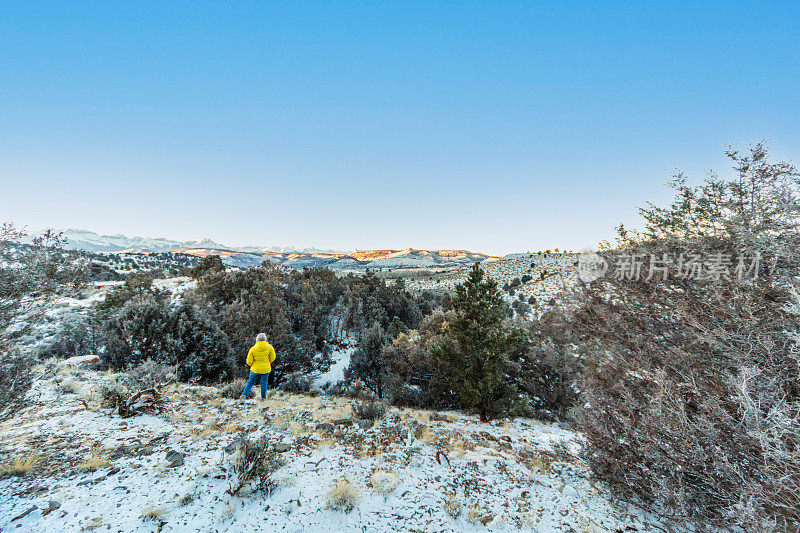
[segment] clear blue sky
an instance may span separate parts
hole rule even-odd
[[[230,244],[309,245],[337,248],[463,248],[496,253],[555,247],[579,249],[609,237],[616,223],[637,224],[636,206],[669,197],[662,186],[674,168],[686,169],[698,181],[707,167],[723,168],[722,147],[768,138],[778,158],[797,158],[800,149],[800,2],[282,2],[19,2],[5,0],[0,7],[0,217],[30,227],[80,227],[100,232],[188,239],[207,237]]]

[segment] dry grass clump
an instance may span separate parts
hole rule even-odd
[[[489,512],[484,509],[480,508],[477,504],[472,504],[469,508],[467,514],[467,519],[470,523],[477,524],[481,523],[484,527],[493,520],[494,520],[494,516]]]
[[[164,511],[160,508],[152,506],[148,506],[141,517],[143,521],[160,521],[164,515]]]
[[[223,398],[238,399],[242,394],[246,385],[246,380],[241,378],[237,378],[232,381],[224,384],[218,387],[219,393]],[[251,391],[251,398],[255,393],[255,386]]]
[[[56,389],[59,394],[77,394],[80,390],[78,386],[74,381],[70,379],[59,384]]]
[[[199,419],[198,424],[189,428],[188,433],[197,438],[203,438],[221,433],[224,429],[223,425],[219,420],[215,419],[208,420],[206,419]]]
[[[426,444],[434,444],[438,441],[438,437],[436,433],[430,430],[429,426],[422,426],[419,438]]]
[[[296,420],[294,420],[289,423],[288,428],[289,431],[295,434],[300,434],[308,432],[309,429],[304,422]]]
[[[42,463],[41,458],[36,454],[29,452],[30,453],[18,454],[7,460],[0,463],[0,477],[19,476],[25,476],[34,472]]]
[[[453,518],[457,518],[461,514],[462,508],[462,504],[455,495],[447,495],[443,502],[443,508],[447,514]]]
[[[466,441],[462,436],[457,436],[459,437],[452,438],[448,446],[450,454],[454,456],[459,457],[463,456],[466,452],[474,449],[474,445],[470,442]]]
[[[94,448],[91,453],[90,457],[79,464],[77,470],[81,472],[93,472],[108,465],[107,451],[101,448]]]
[[[370,476],[370,482],[374,492],[385,494],[389,494],[395,490],[399,482],[398,476],[393,472],[382,470],[377,470]]]
[[[359,495],[359,490],[345,479],[333,481],[328,497],[328,508],[341,511],[348,513],[352,511],[356,506]]]
[[[81,526],[80,531],[93,531],[106,524],[102,517],[95,517],[87,522]]]

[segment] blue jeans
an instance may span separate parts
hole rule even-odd
[[[249,377],[248,381],[244,390],[242,396],[246,398],[248,397],[252,386],[260,379],[260,387],[261,395],[262,399],[266,398],[266,394],[268,378],[269,374],[258,374],[251,371]]]

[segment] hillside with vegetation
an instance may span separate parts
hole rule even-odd
[[[644,226],[637,232],[620,226],[616,243],[605,243],[597,257],[613,270],[589,281],[578,276],[578,255],[553,251],[474,262],[469,268],[442,273],[338,272],[322,267],[290,269],[268,261],[248,268],[230,268],[217,254],[207,254],[176,277],[155,279],[147,267],[114,283],[92,286],[89,262],[52,233],[21,246],[22,232],[6,224],[0,237],[0,495],[0,528],[158,530],[224,530],[267,525],[323,531],[332,529],[461,530],[675,530],[721,528],[794,531],[800,526],[800,285],[800,175],[791,164],[773,161],[759,143],[744,152],[728,151],[733,172],[692,186],[681,173],[670,182],[676,196],[670,205],[643,207]],[[279,354],[270,372],[270,398],[237,400],[246,377],[245,354],[262,331]],[[741,277],[735,257],[758,257],[759,268]],[[657,269],[663,276],[639,276],[631,258],[642,271]],[[369,260],[396,259],[389,250]],[[697,257],[690,272],[685,260]]]

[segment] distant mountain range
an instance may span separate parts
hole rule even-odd
[[[268,247],[250,246],[227,246],[206,238],[196,241],[177,241],[163,238],[141,237],[129,237],[121,234],[111,235],[101,235],[88,230],[71,229],[58,230],[67,241],[66,248],[94,252],[107,252],[129,250],[136,250],[140,252],[154,252],[173,251],[186,248],[200,248],[235,251],[240,252],[259,252],[263,251],[278,252],[332,253],[347,253],[342,251],[311,248],[283,247],[275,246]],[[27,240],[29,240],[44,233],[44,231],[31,232]]]
[[[415,249],[395,250],[391,249],[349,252],[311,248],[295,249],[288,247],[255,247],[251,246],[233,247],[223,245],[208,239],[181,242],[161,238],[139,237],[129,237],[122,235],[100,235],[89,230],[69,229],[62,231],[67,248],[97,253],[128,254],[145,254],[159,252],[181,253],[198,257],[217,255],[228,265],[243,268],[257,265],[266,260],[277,263],[289,268],[326,267],[336,270],[394,269],[435,269],[440,268],[447,269],[465,266],[495,257],[465,250],[423,250]],[[30,238],[42,232],[32,233]]]

